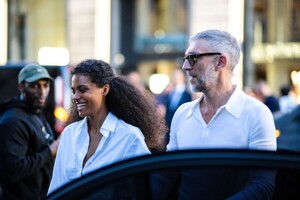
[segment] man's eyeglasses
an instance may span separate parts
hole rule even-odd
[[[221,53],[213,52],[209,53],[195,54],[192,54],[188,55],[183,58],[183,60],[184,62],[186,58],[187,59],[190,65],[193,66],[197,61],[196,59],[203,56],[210,56],[217,55],[221,55]]]

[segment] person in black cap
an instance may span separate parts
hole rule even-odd
[[[20,92],[20,96],[0,104],[0,184],[2,188],[3,195],[3,199],[45,199],[51,178],[54,162],[58,145],[58,140],[54,140],[54,136],[50,126],[45,119],[43,112],[50,89],[50,83],[53,79],[45,68],[36,64],[28,64],[19,71],[18,82],[18,88]]]

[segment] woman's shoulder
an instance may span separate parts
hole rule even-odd
[[[73,122],[69,124],[64,128],[69,129],[70,129],[80,126],[85,120],[86,119],[81,119],[81,120],[74,122]]]
[[[74,131],[78,130],[79,127],[83,126],[84,122],[85,119],[84,119],[77,121],[67,125],[64,129],[62,133],[62,134],[66,134],[76,132]]]
[[[121,119],[118,119],[118,123],[116,128],[116,132],[117,131],[124,134],[129,134],[133,136],[141,136],[142,134],[141,129],[133,125],[128,123]]]

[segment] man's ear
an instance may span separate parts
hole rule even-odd
[[[224,55],[220,55],[219,57],[218,55],[219,59],[217,61],[217,68],[219,69],[223,69],[227,64],[227,59]]]
[[[20,83],[19,85],[18,83],[18,89],[20,93],[20,98],[23,99],[24,99],[25,93],[24,89],[25,91],[24,84]]]
[[[24,89],[24,85],[21,83],[19,84],[18,85],[18,90],[22,93]]]

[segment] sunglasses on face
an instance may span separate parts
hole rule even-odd
[[[217,55],[221,55],[221,53],[213,52],[212,53],[208,53],[196,54],[192,54],[188,55],[183,58],[183,62],[186,60],[188,60],[189,64],[192,66],[197,62],[197,58],[199,58],[203,56],[210,56]]]

